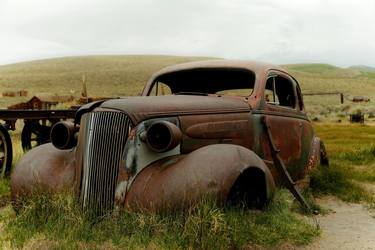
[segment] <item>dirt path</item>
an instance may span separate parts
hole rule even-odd
[[[317,216],[322,232],[321,238],[319,238],[309,246],[302,248],[306,250],[325,249],[329,250],[340,249],[375,249],[375,219],[371,213],[362,205],[343,202],[333,197],[326,197],[317,201],[325,208],[330,210],[328,214]]]

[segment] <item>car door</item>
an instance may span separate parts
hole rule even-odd
[[[307,157],[302,149],[306,146],[303,143],[303,132],[308,121],[304,111],[301,95],[297,82],[287,74],[283,72],[274,70],[269,72],[266,80],[263,99],[262,112],[265,117],[267,122],[271,129],[271,134],[280,156],[287,168],[290,174],[294,180],[299,179],[300,175],[303,170]],[[266,161],[272,161],[270,148],[267,137],[264,130],[264,143],[262,143],[263,151],[263,155]]]

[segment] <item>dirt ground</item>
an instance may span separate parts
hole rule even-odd
[[[371,212],[363,205],[344,202],[335,197],[329,196],[317,199],[316,202],[328,212],[324,214],[315,216],[322,231],[321,236],[312,243],[307,246],[299,247],[288,244],[282,244],[276,247],[269,248],[253,245],[245,248],[251,250],[334,250],[375,250],[375,212]],[[371,189],[375,187],[374,185],[371,185]]]
[[[345,203],[334,197],[325,197],[316,201],[324,208],[329,210],[327,214],[323,215],[318,215],[317,218],[322,231],[321,237],[308,246],[300,249],[308,250],[325,249],[329,250],[340,249],[346,250],[349,249],[375,249],[375,221],[374,214],[370,213],[363,205],[359,204]]]

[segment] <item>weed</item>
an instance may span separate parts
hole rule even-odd
[[[312,191],[316,194],[330,194],[335,195],[342,199],[346,201],[354,202],[367,201],[371,200],[371,195],[364,189],[358,184],[353,182],[350,178],[350,174],[343,169],[332,163],[329,167],[320,166],[313,171],[311,175],[311,181],[310,186]]]
[[[94,220],[83,213],[75,201],[72,195],[61,195],[55,196],[47,195],[34,197],[26,203],[18,216],[10,215],[6,221],[4,240],[8,240],[13,247],[21,247],[29,243],[30,239],[36,240],[41,239],[47,242],[57,242],[60,248],[65,249],[104,244],[109,244],[113,247],[140,248],[147,248],[151,246],[166,249],[184,249],[188,248],[199,249],[218,249],[241,248],[249,244],[259,244],[271,246],[287,241],[296,244],[306,244],[319,234],[318,229],[291,213],[286,190],[278,191],[273,202],[271,202],[264,212],[232,207],[227,208],[218,207],[212,199],[205,199],[187,211],[168,214],[142,213],[123,211],[118,214],[109,214],[98,220]]]
[[[372,194],[361,186],[357,181],[375,181],[375,148],[374,144],[375,132],[375,128],[371,126],[349,125],[315,124],[318,133],[325,143],[330,161],[330,167],[320,166],[313,171],[311,175],[311,189],[314,194],[330,194],[335,195],[346,201],[355,202],[363,202],[372,203],[374,199]]]

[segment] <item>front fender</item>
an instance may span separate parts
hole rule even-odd
[[[11,176],[11,191],[12,199],[15,201],[23,196],[39,191],[42,192],[58,192],[68,187],[73,187],[75,174],[74,151],[70,150],[57,150],[50,142],[34,148],[25,154],[17,164]]]
[[[253,152],[244,147],[230,144],[217,144],[203,147],[196,150],[187,155],[182,155],[170,157],[156,162],[143,169],[136,177],[130,186],[125,196],[125,207],[133,209],[159,210],[185,208],[207,195],[212,195],[221,203],[225,203],[231,190],[236,181],[246,169],[255,168],[263,172],[265,179],[267,198],[271,197],[275,188],[274,182],[271,174],[268,168],[262,160]]]

